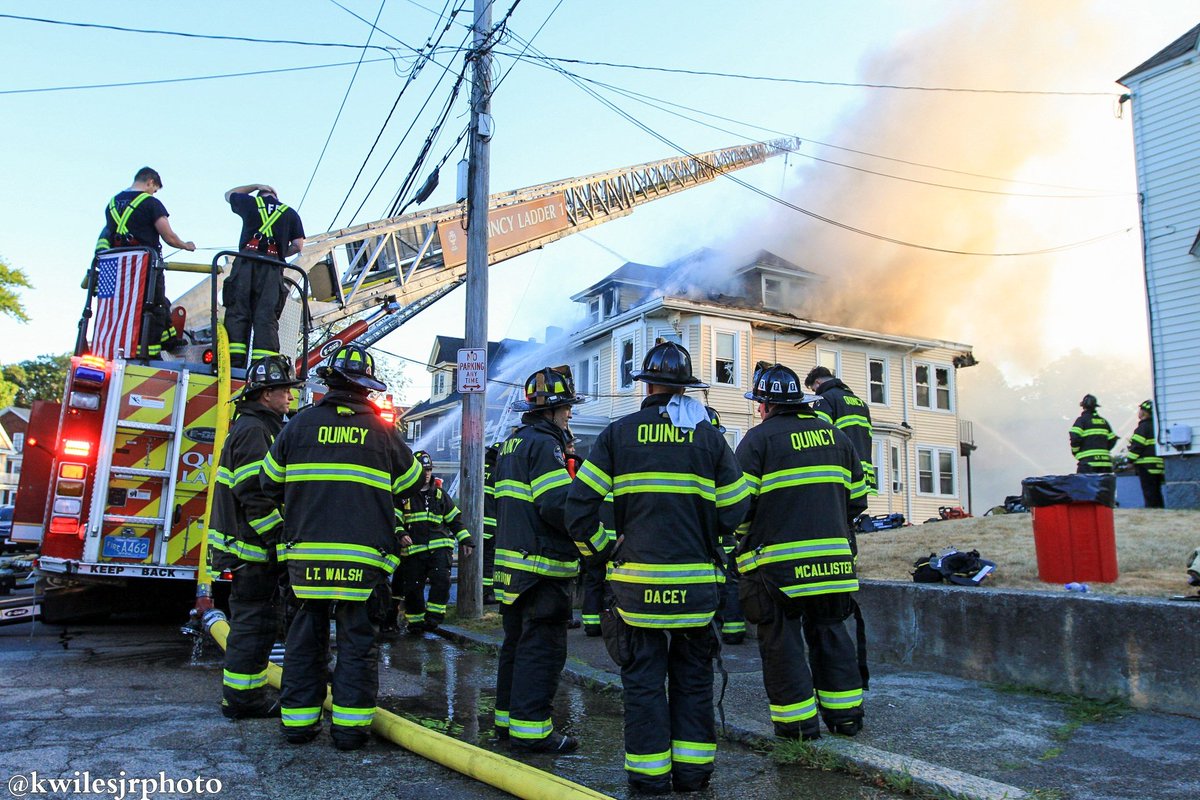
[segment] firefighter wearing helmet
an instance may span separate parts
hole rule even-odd
[[[1080,402],[1081,414],[1075,421],[1069,432],[1069,438],[1071,451],[1077,462],[1077,473],[1111,473],[1113,469],[1111,451],[1118,440],[1108,421],[1095,411],[1099,406],[1096,396],[1087,393]]]
[[[403,593],[408,633],[413,636],[435,631],[444,619],[450,592],[451,555],[456,546],[461,546],[465,557],[473,552],[474,543],[462,520],[461,512],[433,474],[433,460],[427,451],[419,451],[413,455],[423,470],[420,492],[401,501],[401,565],[393,580],[393,593]],[[425,595],[426,583],[429,587],[428,602]],[[389,624],[395,619],[394,612],[389,618]]]
[[[513,403],[512,410],[522,412],[521,424],[502,445],[496,459],[494,481],[497,518],[494,589],[501,602],[504,636],[498,664],[495,721],[498,736],[516,747],[539,752],[567,753],[577,748],[579,741],[556,730],[551,719],[552,702],[567,653],[567,624],[571,617],[571,581],[578,573],[578,552],[565,529],[564,508],[571,479],[566,467],[567,429],[573,406],[585,400],[576,394],[569,366],[543,368],[529,376],[524,386],[524,400]]]
[[[843,432],[851,441],[858,456],[868,492],[875,495],[877,489],[875,473],[872,458],[872,423],[868,406],[825,366],[816,366],[807,375],[803,384],[815,392],[818,398],[813,404],[813,409],[818,415]]]
[[[581,549],[610,562],[608,576],[613,603],[604,618],[604,639],[621,669],[625,717],[625,771],[633,792],[697,791],[708,785],[715,764],[716,734],[713,712],[713,656],[719,646],[711,624],[719,604],[723,571],[722,538],[733,533],[749,508],[749,490],[728,443],[711,421],[703,403],[684,394],[688,388],[708,388],[693,375],[689,352],[674,342],[661,342],[649,350],[635,379],[649,384],[641,409],[612,423],[600,433],[571,488],[567,509],[568,528]],[[612,491],[617,541],[610,543],[600,524],[601,505]]]
[[[368,395],[387,386],[375,377],[373,358],[363,347],[343,345],[318,372],[330,390],[317,405],[299,412],[278,437],[263,462],[262,489],[275,507],[287,509],[279,558],[287,563],[292,590],[300,606],[288,631],[280,700],[284,735],[290,743],[303,744],[319,735],[327,686],[330,618],[336,619],[338,658],[332,677],[332,740],[338,749],[351,750],[365,746],[375,710],[378,679],[376,635],[390,607],[389,578],[400,561],[396,522],[402,500],[417,491],[422,471],[394,427],[384,422]]]
[[[494,581],[496,514],[495,485],[495,465],[502,442],[497,441],[489,445],[485,450],[483,478],[484,476],[483,532],[482,599],[483,605],[494,605],[498,603],[494,590]]]
[[[1153,419],[1153,401],[1145,400],[1138,407],[1138,423],[1129,441],[1128,448],[1128,456],[1140,481],[1146,508],[1164,508],[1162,488],[1165,473],[1163,458],[1157,455],[1156,440]]]
[[[831,732],[853,736],[863,727],[862,691],[866,686],[865,653],[859,653],[844,623],[857,609],[852,594],[859,589],[855,569],[856,548],[850,522],[867,508],[867,492],[860,459],[849,437],[824,419],[816,409],[805,406],[799,378],[791,369],[778,364],[762,369],[748,398],[759,402],[763,422],[749,430],[738,447],[737,456],[752,490],[753,504],[749,515],[738,531],[737,565],[741,575],[741,601],[747,620],[757,624],[764,683],[775,734],[786,739],[817,739],[822,718]]]
[[[263,459],[283,425],[283,419],[291,400],[291,389],[301,383],[295,379],[289,359],[276,355],[258,359],[249,368],[243,389],[234,397],[235,415],[220,454],[208,538],[214,568],[231,573],[230,626],[224,664],[221,712],[230,719],[279,717],[279,704],[267,698],[267,665],[282,613],[279,580],[282,570],[274,554],[282,523],[279,512],[258,490]]]

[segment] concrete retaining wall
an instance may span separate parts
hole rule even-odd
[[[986,681],[1098,698],[1118,697],[1135,707],[1200,717],[1200,602],[1114,598],[1101,595],[973,588],[885,581],[864,581],[858,599],[866,619],[870,660]]]

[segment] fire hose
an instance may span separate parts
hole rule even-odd
[[[378,735],[418,755],[525,800],[603,800],[609,796],[523,763],[431,730],[383,709],[376,708],[371,729]],[[211,590],[212,576],[208,567],[207,534],[202,540],[199,558],[196,611],[204,630],[225,650],[230,626],[223,612],[212,608]],[[230,389],[228,338],[223,325],[217,325],[218,363],[226,367],[219,378],[216,434],[213,446],[212,467],[215,473],[230,420],[229,405]],[[267,682],[278,690],[282,677],[282,668],[270,662],[267,669]],[[207,500],[204,530],[208,530],[214,492],[210,491]],[[328,694],[323,707],[331,711],[332,699]],[[210,477],[209,487],[216,484]]]

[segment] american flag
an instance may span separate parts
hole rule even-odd
[[[100,257],[98,263],[96,323],[94,329],[92,354],[112,360],[120,349],[127,357],[134,355],[139,337],[148,271],[149,254],[144,252],[124,252]]]

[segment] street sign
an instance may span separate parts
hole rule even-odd
[[[486,393],[487,369],[486,348],[463,348],[458,350],[457,371],[457,391],[461,393]]]

